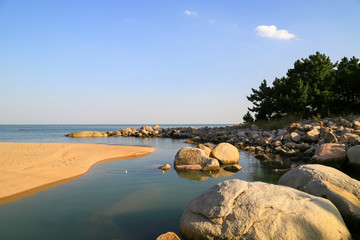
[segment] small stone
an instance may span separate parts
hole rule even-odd
[[[166,164],[161,166],[160,165],[159,169],[167,171],[171,169],[171,166],[168,164]]]
[[[168,232],[164,234],[163,234],[156,238],[158,239],[155,240],[180,240],[180,238],[173,232]]]
[[[240,165],[236,164],[232,165],[229,165],[224,167],[224,170],[232,172],[237,172],[241,170],[242,168]]]

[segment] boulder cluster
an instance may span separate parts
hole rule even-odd
[[[238,165],[239,157],[239,153],[237,148],[232,145],[228,143],[221,143],[216,146],[199,144],[199,148],[189,147],[184,147],[178,151],[175,157],[174,166],[176,170],[185,170],[206,171],[219,170],[221,165],[225,165],[234,164],[231,169],[236,169],[236,165],[238,170],[242,169]]]
[[[314,164],[307,164],[295,168],[284,174],[277,185],[260,182],[248,182],[236,179],[225,181],[214,186],[189,203],[180,220],[180,229],[182,236],[186,239],[348,239],[352,238],[347,226],[351,226],[357,229],[359,225],[360,213],[359,191],[360,187],[360,182],[331,167]]]
[[[237,125],[222,127],[203,127],[199,128],[189,127],[163,128],[158,125],[152,127],[148,126],[144,126],[137,129],[133,128],[127,128],[114,131],[103,132],[87,131],[72,133],[65,136],[72,137],[131,137],[141,137],[154,138],[158,137],[180,139],[190,139],[185,142],[194,144],[205,143],[212,143],[216,144],[226,142],[231,144],[238,148],[249,152],[263,155],[268,153],[281,154],[286,156],[316,163],[329,164],[340,164],[349,158],[349,163],[355,165],[360,166],[360,118],[349,121],[344,118],[335,119],[324,119],[321,121],[311,121],[311,120],[294,123],[285,128],[270,131],[264,130],[253,124],[250,128],[245,128],[241,125]],[[258,157],[267,158],[262,156]]]

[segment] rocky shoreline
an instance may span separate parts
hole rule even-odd
[[[296,160],[301,160],[307,163],[319,163],[329,165],[342,164],[346,162],[360,169],[360,117],[350,121],[344,118],[332,119],[324,119],[320,121],[310,120],[293,123],[284,128],[273,130],[264,130],[253,124],[250,128],[245,128],[243,124],[223,127],[203,127],[199,128],[189,127],[163,128],[158,125],[152,127],[148,126],[144,126],[137,129],[133,128],[127,128],[114,131],[103,132],[91,131],[86,131],[71,133],[65,136],[72,137],[127,137],[160,138],[187,139],[186,143],[194,144],[205,143],[211,143],[216,144],[224,142],[229,143],[240,149],[248,152],[257,154],[257,158],[266,159],[268,154],[278,154]]]
[[[242,125],[222,127],[204,127],[162,128],[157,125],[153,127],[145,126],[138,129],[128,128],[108,133],[91,131],[71,133],[68,137],[157,137],[181,139],[187,139],[186,143],[197,145],[197,147],[185,147],[179,150],[175,157],[174,164],[175,170],[185,173],[192,172],[216,172],[222,169],[229,171],[240,171],[238,149],[254,153],[258,159],[271,160],[274,153],[293,160],[299,160],[303,163],[320,163],[296,166],[282,175],[277,185],[260,182],[248,182],[236,179],[225,181],[214,186],[189,203],[180,220],[180,233],[186,239],[279,239],[348,239],[359,239],[360,207],[360,182],[336,169],[325,165],[340,166],[351,165],[357,172],[360,168],[360,118],[350,121],[343,118],[335,120],[325,119],[321,121],[303,121],[290,124],[285,128],[269,131],[264,130],[255,125],[245,129]],[[179,239],[173,232],[160,235],[158,239]],[[229,170],[224,167],[231,167]]]

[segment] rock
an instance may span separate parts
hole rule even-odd
[[[287,130],[283,129],[279,129],[276,134],[278,136],[282,136],[286,134],[287,134]]]
[[[238,163],[239,159],[239,153],[238,149],[234,146],[228,143],[221,143],[215,147],[211,152],[211,154],[210,156],[215,158],[218,159],[221,164],[227,164]]]
[[[182,240],[173,232],[168,232],[164,234],[163,234],[156,238],[156,240]]]
[[[120,137],[121,135],[121,131],[117,130],[119,131],[114,131],[111,136],[116,137]]]
[[[203,167],[199,164],[195,164],[191,165],[176,165],[175,168],[177,170],[182,170],[197,171],[202,171],[203,169]]]
[[[191,140],[187,140],[183,143],[193,144],[195,144],[198,143],[194,141],[190,139]]]
[[[353,123],[353,127],[355,130],[359,130],[360,128],[360,121],[354,121]]]
[[[345,146],[344,144],[334,143],[327,143],[325,144],[319,145],[316,149],[314,156],[313,155],[312,160],[316,161],[317,163],[328,164],[341,164],[346,158],[346,153]]]
[[[311,182],[306,185],[305,191],[310,194],[328,199],[334,204],[341,214],[344,220],[347,224],[351,225],[355,228],[360,227],[360,200],[351,193],[340,188],[326,181],[316,180]]]
[[[250,147],[249,148],[249,152],[255,152],[256,151],[256,147],[252,146]]]
[[[124,136],[128,136],[132,134],[133,132],[134,131],[130,128],[127,128],[120,130],[121,131],[121,135]]]
[[[144,126],[140,128],[140,130],[144,130],[148,132],[153,132],[154,131],[152,127],[148,126]]]
[[[333,132],[329,132],[325,135],[324,140],[324,142],[327,143],[334,143],[338,142],[337,138],[336,138],[335,134],[331,133]]]
[[[302,128],[301,130],[306,132],[310,131],[313,127],[311,124],[305,124]]]
[[[316,148],[315,146],[312,146],[304,152],[305,154],[309,156],[313,156],[315,152]]]
[[[295,132],[291,132],[293,133],[290,133],[291,140],[297,143],[301,141],[301,136]]]
[[[354,165],[360,169],[360,145],[356,145],[358,146],[353,146],[349,148],[348,147],[347,154],[346,152],[350,164]]]
[[[341,142],[342,141],[346,141],[350,143],[350,144],[354,146],[354,145],[358,145],[360,142],[360,136],[356,135],[357,134],[346,133],[340,137]]]
[[[202,144],[198,144],[200,145],[198,147],[203,150],[204,150],[204,151],[206,155],[206,156],[210,157],[211,151],[211,149],[206,146]]]
[[[258,154],[254,157],[260,160],[270,160],[270,158],[265,154]]]
[[[86,138],[101,137],[105,137],[109,136],[106,134],[108,133],[96,131],[80,131],[78,132],[74,132],[66,135],[64,135],[68,137],[79,138]]]
[[[311,182],[317,180],[321,180],[326,181],[334,185],[351,193],[359,199],[360,199],[360,182],[352,178],[338,170],[334,168],[322,165],[316,164],[305,164],[292,169],[286,173],[279,179],[278,184],[285,185],[305,192],[306,185]]]
[[[108,136],[112,136],[113,132],[112,131],[108,131],[107,134]]]
[[[166,171],[170,170],[171,168],[172,167],[168,164],[167,164],[160,166],[159,169]]]
[[[180,220],[180,232],[185,239],[304,239],[351,239],[351,236],[343,221],[339,212],[328,200],[321,198],[286,187],[259,182],[247,182],[236,179],[232,179],[218,184],[209,189],[189,203]]]
[[[352,126],[352,123],[349,121],[345,119],[341,118],[339,120],[339,124],[342,126],[349,128],[353,127]]]
[[[288,152],[280,146],[279,146],[274,149],[276,152],[285,154]]]
[[[320,133],[318,129],[319,128],[314,127],[312,130],[308,131],[304,137],[304,141],[309,142],[315,142],[319,139],[320,135]]]
[[[290,125],[289,132],[291,133],[295,131],[295,130],[299,130],[303,127],[299,124],[297,123],[293,123]]]
[[[217,160],[213,158],[209,158],[202,149],[189,147],[185,147],[181,149],[180,149],[177,154],[176,154],[174,163],[175,167],[175,169],[179,169],[180,168],[176,165],[197,165],[197,164],[201,166],[201,170],[207,171],[210,170],[218,170],[220,167],[218,160]]]
[[[255,149],[255,153],[257,153],[258,154],[263,152],[264,150],[262,147],[258,146],[256,146]]]
[[[309,149],[310,147],[310,145],[306,143],[298,143],[300,144],[296,144],[295,147],[297,149],[298,149],[303,152]]]
[[[252,124],[250,128],[252,128],[250,129],[255,131],[259,130],[259,127],[253,124]]]
[[[293,142],[287,142],[283,145],[289,148],[296,148],[297,144]]]
[[[297,129],[295,131],[293,131],[301,136],[304,136],[306,133]]]
[[[211,150],[215,147],[213,145],[209,144],[208,144],[203,145],[207,147]]]
[[[158,125],[155,125],[151,128],[154,130],[155,130],[162,128]]]
[[[224,170],[232,172],[237,172],[241,170],[242,168],[240,165],[236,164],[232,165],[228,165],[224,167]]]

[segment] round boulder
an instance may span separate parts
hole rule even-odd
[[[351,239],[351,236],[342,219],[340,214],[333,204],[329,201],[291,188],[259,182],[248,182],[236,179],[233,179],[217,184],[189,203],[180,220],[180,231],[185,239]]]
[[[334,168],[322,165],[316,164],[306,164],[294,168],[287,172],[279,179],[278,184],[288,186],[305,192],[306,187],[310,182],[318,180],[326,181],[337,187],[345,190],[349,192],[355,196],[360,200],[360,182],[352,178],[340,171]]]
[[[201,166],[201,170],[205,171],[212,170],[216,170],[220,169],[220,166],[218,160],[208,157],[202,149],[189,147],[185,147],[181,149],[180,149],[177,154],[176,154],[174,163],[175,167],[175,169],[178,169],[177,166],[181,166],[182,169],[184,165],[199,165]],[[184,169],[186,170],[190,170],[192,169],[188,167]]]
[[[315,162],[324,164],[329,165],[336,164],[340,164],[344,162],[346,158],[346,155],[345,144],[333,143],[326,143],[321,145],[320,145],[316,148],[314,156],[312,158]]]
[[[351,147],[347,150],[347,154],[349,161],[349,163],[355,166],[360,169],[360,145],[358,145],[356,146]]]
[[[215,147],[212,151],[210,156],[217,159],[222,164],[229,164],[238,163],[239,159],[239,150],[234,146],[228,143],[221,143]]]

